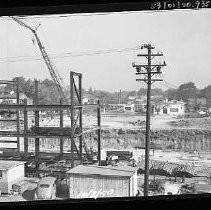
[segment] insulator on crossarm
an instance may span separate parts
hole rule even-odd
[[[141,68],[140,67],[136,67],[136,72],[139,73],[141,72]]]
[[[157,68],[157,72],[160,73],[161,71],[161,67],[159,65]]]

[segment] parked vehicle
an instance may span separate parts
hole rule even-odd
[[[14,193],[15,192],[19,194],[21,194],[27,190],[36,188],[37,184],[39,180],[39,178],[31,178],[25,177],[24,179],[12,185],[12,189]]]
[[[36,192],[35,190],[35,195],[34,199],[37,200],[35,199],[41,200],[39,199],[43,200],[48,199],[46,200],[51,199],[55,199],[56,197],[56,178],[54,177],[44,177],[38,182]]]
[[[174,195],[181,194],[181,184],[174,183],[168,182],[167,181],[164,185],[164,195]]]

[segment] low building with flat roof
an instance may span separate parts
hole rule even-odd
[[[20,161],[14,161],[4,160],[0,160],[0,189],[1,193],[10,193],[10,192],[12,189],[12,185],[17,182],[24,178],[25,174],[25,168],[24,163],[26,162]]]
[[[102,166],[90,165],[86,166],[82,165],[78,165],[67,172],[68,175],[69,195],[70,198],[87,198],[110,197],[127,197],[136,196],[137,192],[137,168],[128,166],[121,167],[111,166]]]

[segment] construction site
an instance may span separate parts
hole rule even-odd
[[[70,71],[68,76],[70,99],[65,94],[61,76],[56,70],[37,33],[38,26],[36,30],[17,17],[9,17],[18,24],[32,33],[52,80],[56,85],[59,96],[60,104],[40,104],[40,82],[34,79],[34,98],[32,102],[20,98],[20,80],[0,80],[0,86],[9,85],[16,94],[14,98],[15,104],[0,103],[0,193],[0,202],[60,199],[73,199],[107,197],[134,197],[160,195],[211,193],[210,177],[211,173],[211,131],[211,117],[187,119],[173,116],[152,115],[150,98],[151,84],[162,80],[152,76],[161,74],[161,68],[165,67],[167,63],[151,64],[151,57],[163,57],[161,53],[151,53],[154,48],[151,44],[143,44],[140,49],[147,49],[147,54],[137,55],[148,58],[148,64],[143,65],[132,63],[132,67],[136,69],[136,76],[144,75],[145,79],[136,79],[136,81],[146,82],[148,88],[146,113],[142,115],[130,113],[124,114],[104,111],[103,101],[98,100],[94,103],[83,103],[83,83],[86,79],[80,72]],[[49,188],[49,194],[45,192],[42,188]]]

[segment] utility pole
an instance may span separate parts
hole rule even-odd
[[[140,47],[140,49],[147,49],[147,53],[143,54],[139,54],[136,56],[139,56],[146,57],[148,62],[146,63],[148,64],[138,64],[132,63],[132,66],[136,68],[136,75],[140,75],[144,77],[142,78],[136,79],[136,81],[142,81],[146,83],[147,85],[147,102],[146,123],[146,130],[145,151],[145,166],[144,187],[144,196],[148,196],[149,176],[149,159],[150,139],[150,125],[151,105],[151,85],[156,81],[162,81],[162,79],[153,79],[152,77],[157,74],[161,74],[161,67],[162,67],[166,66],[165,62],[165,60],[163,64],[152,64],[152,61],[154,57],[159,56],[163,56],[163,54],[161,53],[155,53],[157,54],[152,53],[152,49],[154,49],[154,47],[149,44],[145,44]]]

